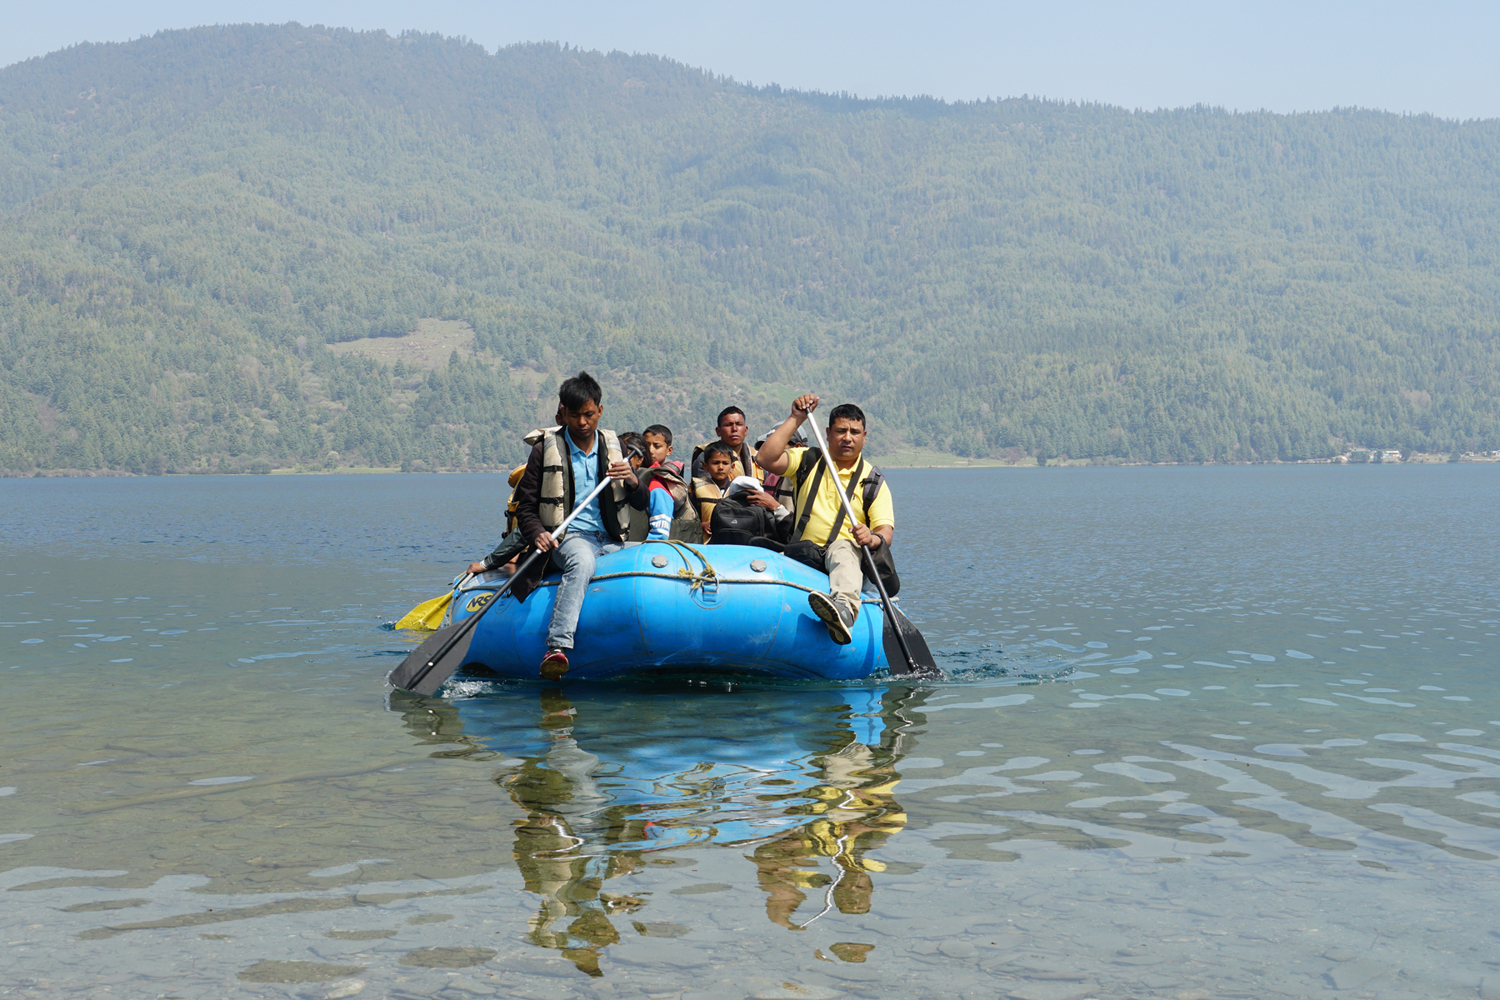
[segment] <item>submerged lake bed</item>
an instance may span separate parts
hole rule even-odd
[[[966,997],[1073,1000],[1089,997],[1500,997],[1500,762],[1498,470],[1467,465],[892,471],[903,609],[923,630],[950,680],[919,688],[890,681],[776,688],[678,679],[627,685],[461,683],[443,700],[391,694],[382,681],[414,641],[383,627],[494,545],[506,494],[502,476],[248,477],[0,481],[0,587],[0,996]]]

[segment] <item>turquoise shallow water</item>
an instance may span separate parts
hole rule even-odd
[[[1494,932],[1500,835],[1500,704],[1494,679],[1500,618],[1495,466],[894,471],[905,604],[954,680],[922,689],[879,683],[822,688],[470,685],[442,700],[390,696],[380,679],[410,646],[380,625],[439,590],[464,561],[488,549],[503,499],[499,477],[341,477],[0,481],[0,898],[0,996],[989,997],[1470,997],[1500,993],[1500,942]],[[919,524],[923,508],[955,513]]]

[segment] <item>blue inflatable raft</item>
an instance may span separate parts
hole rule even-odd
[[[828,576],[767,549],[749,546],[646,542],[600,557],[584,602],[567,676],[569,681],[627,677],[653,671],[728,673],[791,680],[849,680],[863,678],[905,662],[878,599],[867,594],[850,645],[836,645],[808,606],[807,593],[828,590]],[[487,671],[506,677],[536,679],[560,577],[553,574],[521,603],[508,593],[476,624],[462,670],[471,677]],[[483,610],[505,579],[488,573],[465,582],[451,602],[454,623]],[[903,635],[930,657],[918,631],[896,610]]]

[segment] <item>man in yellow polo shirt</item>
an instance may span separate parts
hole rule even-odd
[[[841,404],[830,412],[827,430],[828,449],[839,474],[837,485],[816,448],[788,448],[789,441],[821,401],[815,394],[805,394],[794,400],[791,415],[766,438],[755,459],[765,471],[795,481],[793,542],[803,540],[825,547],[824,566],[830,577],[830,594],[813,593],[808,596],[811,609],[827,625],[831,639],[843,645],[852,641],[850,629],[858,618],[864,575],[860,546],[868,546],[873,551],[892,543],[895,518],[889,489],[878,470],[861,458],[866,435],[866,418],[856,404]],[[856,521],[848,523],[836,489],[841,489],[848,496]]]

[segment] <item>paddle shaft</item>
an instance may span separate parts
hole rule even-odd
[[[432,657],[424,663],[407,685],[407,690],[415,690],[433,671],[444,658],[477,624],[480,619],[490,610],[537,558],[548,554],[534,549],[521,563],[501,587],[497,589],[489,602],[476,613],[462,623]],[[550,534],[554,542],[560,537],[572,521],[602,493],[604,489],[613,484],[613,479],[605,477],[581,503],[575,505],[573,510]],[[455,664],[447,670],[449,675],[461,664]],[[400,666],[392,674],[399,672]]]
[[[893,609],[892,602],[880,577],[871,552],[868,546],[860,545],[862,556],[870,571],[871,576],[876,583],[884,613],[893,630],[897,642],[906,661],[906,670],[898,672],[894,668],[892,674],[910,673],[924,676],[928,673],[917,665]],[[840,485],[837,467],[814,417],[809,413],[809,425],[828,469],[833,477],[833,491],[838,496],[852,533],[853,527],[857,522],[848,497]],[[812,502],[816,499],[809,497],[808,502]]]

